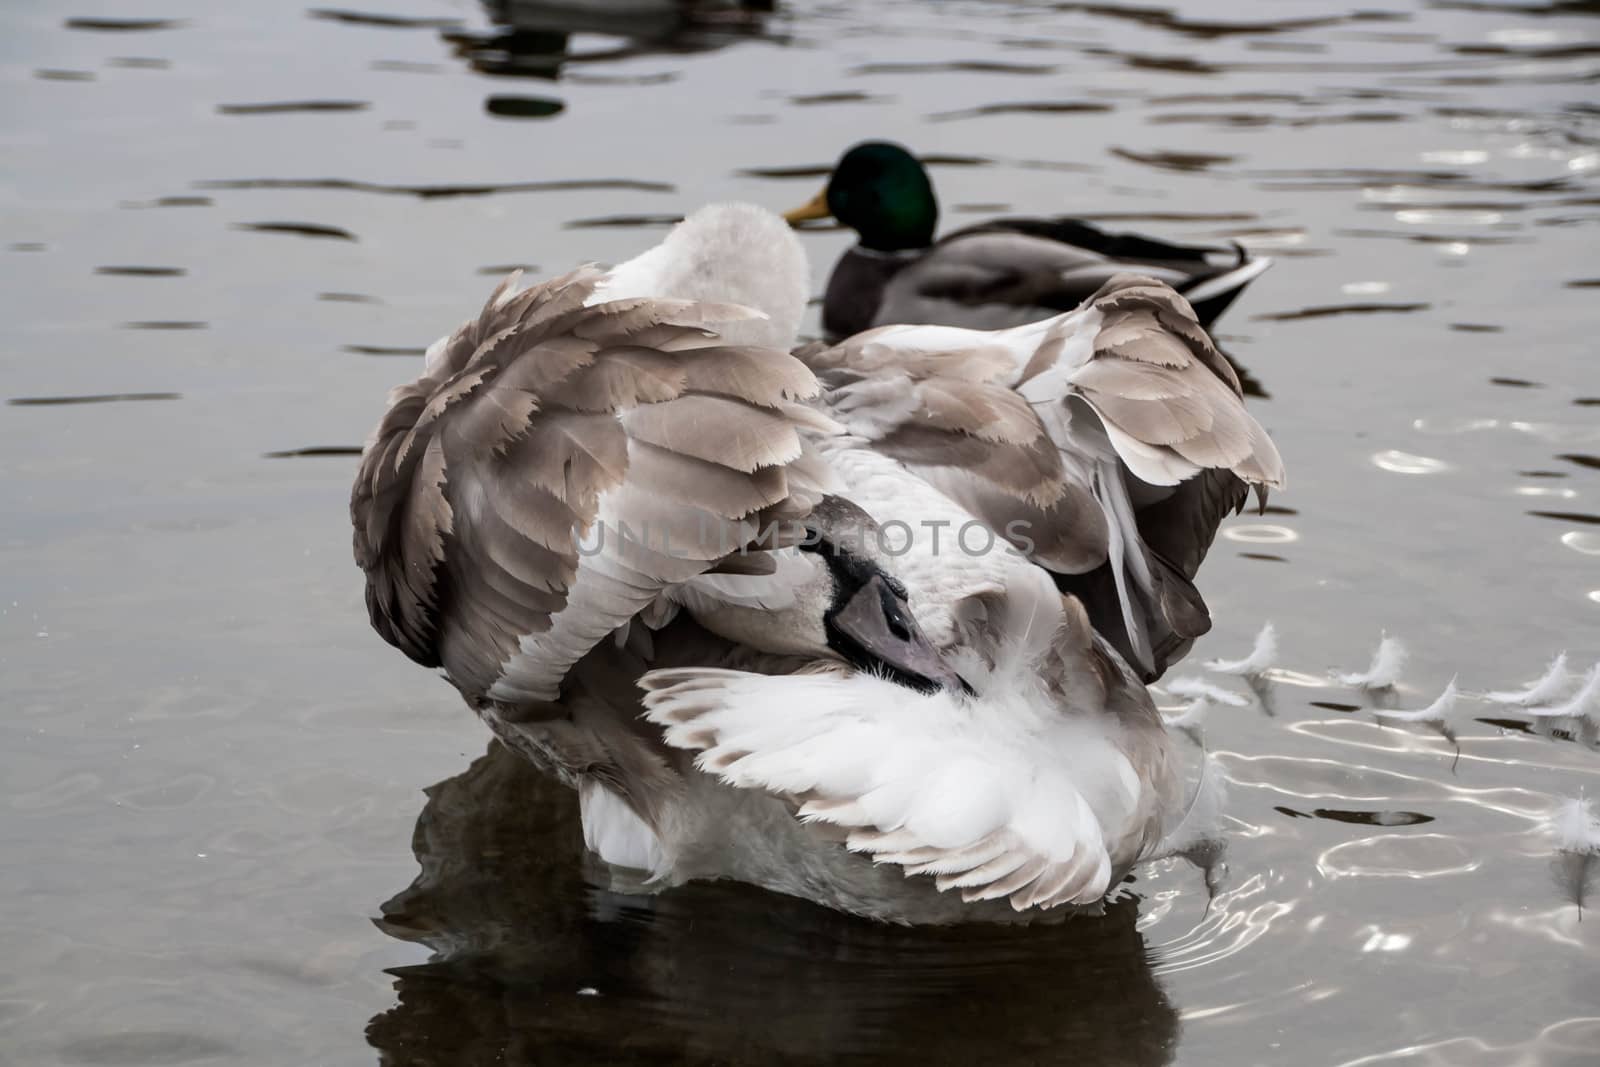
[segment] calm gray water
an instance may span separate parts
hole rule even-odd
[[[257,0],[9,0],[0,14],[0,312],[0,672],[0,1061],[17,1065],[922,1061],[1102,1064],[1580,1064],[1600,1048],[1600,915],[1584,920],[1553,877],[1545,818],[1562,799],[1600,794],[1594,738],[1471,702],[1454,718],[1460,748],[1425,728],[1384,728],[1326,669],[1364,666],[1384,629],[1411,646],[1399,706],[1428,703],[1454,674],[1469,691],[1519,683],[1565,647],[1581,670],[1600,655],[1600,260],[1600,7],[1590,0],[1287,0],[1147,5],[784,1],[764,20],[571,25],[518,8],[515,34],[470,0],[377,0],[358,17]],[[1001,212],[1077,214],[1180,239],[1236,238],[1278,261],[1222,321],[1221,338],[1271,397],[1254,403],[1289,461],[1291,484],[1269,515],[1231,519],[1200,578],[1218,624],[1190,661],[1243,653],[1266,618],[1283,636],[1274,718],[1255,708],[1213,712],[1205,735],[1227,780],[1232,834],[1216,897],[1187,862],[1155,864],[1105,919],[1024,932],[887,930],[738,887],[694,886],[649,901],[605,895],[586,883],[570,799],[498,752],[449,689],[368,631],[345,512],[356,447],[424,345],[476,308],[503,268],[620,260],[656,240],[663,222],[716,197],[788,207],[808,198],[841,148],[888,136],[935,155],[947,226]],[[818,289],[846,234],[807,234]]]

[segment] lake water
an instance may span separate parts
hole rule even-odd
[[[1363,667],[1384,630],[1411,648],[1397,705],[1422,707],[1456,674],[1467,691],[1526,681],[1564,648],[1581,670],[1600,656],[1600,96],[1600,7],[1589,0],[1284,0],[1180,5],[781,1],[773,14],[680,24],[669,13],[611,25],[542,19],[532,6],[401,0],[341,13],[270,2],[9,0],[0,16],[0,265],[0,486],[6,502],[0,536],[0,1062],[20,1064],[334,1064],[926,1062],[1121,1064],[1590,1064],[1600,1048],[1600,917],[1581,914],[1554,877],[1546,818],[1562,800],[1600,794],[1593,734],[1469,701],[1453,719],[1459,747],[1425,727],[1384,727],[1327,669]],[[809,198],[842,148],[867,137],[899,139],[932,156],[947,227],[1001,213],[1068,213],[1178,239],[1237,239],[1277,261],[1221,321],[1220,338],[1271,397],[1252,401],[1291,469],[1271,514],[1230,519],[1199,579],[1218,624],[1178,674],[1244,651],[1267,618],[1283,639],[1273,707],[1214,711],[1204,734],[1228,785],[1230,842],[1213,888],[1183,860],[1146,867],[1108,917],[1025,931],[884,929],[740,887],[693,886],[650,900],[607,895],[586,876],[570,798],[499,752],[449,688],[381,643],[367,627],[345,510],[354,457],[389,388],[515,264],[546,273],[632,255],[687,209],[723,197],[787,208]],[[817,291],[848,235],[807,233]]]

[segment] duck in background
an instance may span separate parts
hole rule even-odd
[[[1250,257],[1243,248],[1176,244],[1135,234],[1111,233],[1067,217],[1021,217],[996,219],[935,239],[939,205],[926,169],[906,148],[889,142],[873,141],[852,146],[840,159],[825,189],[807,204],[784,214],[791,225],[832,217],[857,232],[860,241],[843,254],[831,273],[823,304],[823,328],[832,337],[846,337],[878,325],[916,323],[989,330],[1017,326],[1074,309],[1118,273],[1131,271],[1164,282],[1187,299],[1201,325],[1209,328],[1247,284],[1270,266],[1270,259]]]
[[[469,29],[452,23],[441,34],[459,59],[477,72],[494,76],[561,80],[586,67],[648,55],[683,55],[714,51],[736,42],[768,36],[768,21],[776,0],[480,0],[492,30]],[[574,36],[599,34],[610,43],[590,41],[574,46]],[[597,76],[628,79],[629,75]]]

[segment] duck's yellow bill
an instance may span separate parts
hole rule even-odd
[[[791,210],[784,213],[783,217],[792,226],[807,221],[830,218],[831,214],[827,201],[826,188],[802,206]]]

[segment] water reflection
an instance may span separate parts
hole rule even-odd
[[[425,964],[395,969],[397,1003],[369,1023],[368,1038],[390,1064],[586,1061],[601,1047],[608,1062],[731,1063],[875,1061],[886,1054],[925,1063],[1066,1062],[1154,1065],[1171,1062],[1178,1034],[1178,1017],[1157,980],[1137,922],[1136,898],[1111,906],[1103,918],[1016,930],[983,928],[910,929],[867,923],[793,899],[733,885],[694,884],[651,897],[621,896],[588,882],[574,795],[496,744],[466,772],[431,787],[412,842],[421,871],[413,884],[384,904],[379,926],[393,937],[427,946],[435,955]]]
[[[684,55],[713,51],[734,42],[766,35],[766,16],[774,7],[770,0],[678,3],[673,0],[645,0],[623,5],[589,5],[531,0],[483,0],[483,9],[496,28],[488,32],[447,29],[442,34],[457,56],[479,73],[497,76],[557,80],[569,75],[568,66],[653,55]],[[599,44],[573,39],[579,35],[602,35],[613,39]]]

